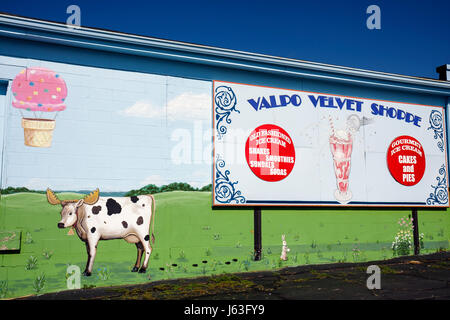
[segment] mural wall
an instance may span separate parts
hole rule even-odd
[[[92,189],[101,185],[103,192],[127,191],[151,183],[159,185],[182,181],[191,183],[197,187],[210,183],[209,167],[203,160],[202,145],[193,146],[192,137],[185,137],[185,130],[191,132],[194,124],[196,130],[204,131],[209,129],[211,84],[207,82],[154,75],[45,63],[46,69],[34,66],[20,71],[12,83],[13,107],[8,108],[8,127],[6,177],[2,185],[15,187],[24,186],[34,190],[50,187],[56,190],[73,190]],[[50,149],[30,148],[23,144],[24,135],[20,119],[41,118],[55,119],[54,137]],[[195,162],[196,171],[189,173],[183,165]],[[186,148],[182,145],[176,147],[181,142],[186,142]],[[58,104],[51,101],[59,99]]]
[[[156,280],[252,270],[275,269],[288,265],[385,259],[393,256],[392,243],[397,232],[409,224],[408,210],[385,210],[377,212],[366,210],[267,210],[263,212],[263,257],[261,261],[253,261],[253,210],[213,210],[211,190],[212,172],[212,81],[207,81],[15,58],[1,56],[0,61],[0,80],[8,81],[8,90],[0,98],[0,130],[2,149],[0,217],[0,299],[73,288],[147,282]],[[424,245],[422,253],[432,252],[449,246],[449,216],[445,210],[419,213]],[[142,243],[149,242],[151,253],[145,273],[136,272],[137,259],[147,260],[148,246],[142,246],[124,230],[141,225],[139,217],[149,226],[149,217],[139,213],[143,204],[149,207],[155,206],[152,216],[154,230],[142,234]],[[123,238],[127,240],[99,241],[95,259],[87,273],[74,282],[77,272],[82,273],[89,262],[87,252],[93,249],[80,240],[94,235],[103,239]],[[74,221],[98,219],[80,229]]]

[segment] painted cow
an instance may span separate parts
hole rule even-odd
[[[151,239],[153,244],[155,240],[154,234],[155,202],[153,195],[144,195],[128,197],[99,197],[99,189],[96,190],[80,200],[61,200],[49,189],[47,189],[47,199],[51,205],[62,205],[61,215],[61,219],[58,224],[58,228],[63,228],[74,227],[79,238],[86,244],[88,258],[85,270],[83,274],[87,277],[91,275],[97,248],[98,240],[123,239],[130,243],[135,243],[137,248],[137,257],[135,265],[131,271],[134,272],[145,273],[147,268],[152,249],[150,245],[150,239],[149,232],[152,216],[153,222]],[[141,267],[141,259],[145,251],[145,258]]]

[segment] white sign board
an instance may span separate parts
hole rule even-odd
[[[441,107],[337,95],[214,81],[213,104],[214,159],[213,170],[213,206],[367,206],[448,207],[447,145],[445,131],[444,111]]]

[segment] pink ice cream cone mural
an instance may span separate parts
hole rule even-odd
[[[67,94],[67,89],[65,81],[59,75],[53,71],[45,68],[37,67],[31,67],[23,70],[14,78],[12,85],[13,99],[12,106],[20,110],[22,117],[22,126],[24,129],[24,139],[25,145],[35,147],[50,147],[55,126],[55,119],[49,119],[40,117],[41,113],[58,112],[66,109],[65,101]],[[23,112],[29,113],[33,116],[26,117]]]

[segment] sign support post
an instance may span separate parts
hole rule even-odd
[[[261,223],[261,208],[259,207],[254,207],[254,261],[261,261],[262,246],[262,242]]]
[[[416,255],[420,254],[420,245],[419,236],[418,223],[418,219],[417,208],[413,208],[412,211],[413,226],[413,230],[414,250],[414,255]]]

